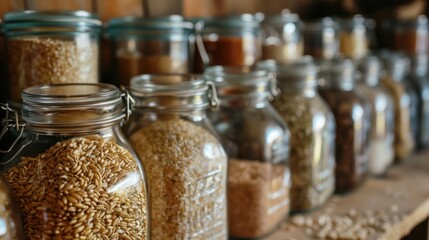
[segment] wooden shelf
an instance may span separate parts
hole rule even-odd
[[[383,230],[378,231],[370,235],[365,239],[374,240],[393,240],[400,239],[409,234],[412,229],[429,217],[429,150],[415,155],[411,157],[402,164],[391,167],[385,177],[369,179],[355,191],[343,196],[336,195],[332,197],[324,207],[320,209],[310,213],[299,215],[308,219],[310,218],[314,220],[323,214],[328,215],[331,217],[339,215],[343,216],[354,209],[359,213],[364,213],[370,211],[374,212],[389,209],[397,215],[401,216],[401,220]],[[288,222],[279,227],[281,228],[265,239],[268,240],[310,240],[315,239],[308,233],[310,226],[299,226],[291,220]],[[296,215],[289,219],[292,219],[298,215]]]

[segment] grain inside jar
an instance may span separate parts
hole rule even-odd
[[[149,207],[151,222],[150,235],[152,239],[227,239],[227,191],[226,187],[227,173],[227,157],[221,144],[212,131],[212,127],[206,116],[206,110],[218,102],[214,86],[205,81],[200,75],[180,74],[162,74],[154,75],[146,74],[135,77],[131,80],[130,91],[136,102],[135,109],[128,122],[123,128],[128,138],[144,165],[149,195]]]
[[[22,157],[20,163],[7,171],[5,175],[17,199],[24,221],[24,231],[29,240],[44,239],[130,239],[134,238],[146,239],[147,220],[146,215],[146,200],[144,180],[136,174],[134,181],[125,187],[120,187],[121,182],[132,176],[132,173],[140,170],[131,153],[111,140],[105,140],[99,136],[93,135],[58,142],[46,151],[34,157],[28,156]]]
[[[42,84],[61,83],[94,83],[98,82],[98,47],[97,43],[89,42],[84,38],[83,39],[77,38],[73,40],[35,37],[29,37],[25,38],[8,39],[8,70],[10,82],[10,95],[12,100],[17,101],[21,99],[20,95],[23,90],[28,87]]]
[[[101,23],[93,14],[83,11],[23,11],[6,13],[4,28],[7,50],[9,90],[9,100],[17,103],[21,102],[21,92],[26,88],[41,84],[84,83],[97,83],[99,79],[99,57],[98,40],[101,29]]]

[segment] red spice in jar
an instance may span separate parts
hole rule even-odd
[[[203,40],[204,46],[209,58],[209,65],[212,66],[216,65],[227,66],[252,66],[261,59],[261,43],[258,39],[253,36],[249,36],[231,37],[225,37],[213,38],[213,39],[205,37]],[[199,53],[197,53],[195,61],[195,72],[202,72],[203,66]]]

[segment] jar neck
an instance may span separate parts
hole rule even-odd
[[[281,94],[297,94],[312,98],[313,97],[317,94],[317,83],[316,81],[312,82],[307,82],[301,81],[303,82],[297,81],[294,81],[290,82],[281,82],[278,86],[280,90]]]
[[[323,79],[321,86],[322,89],[336,89],[344,91],[351,91],[355,87],[355,83],[353,79],[347,78],[348,79],[338,78],[333,77],[329,79]]]
[[[134,111],[139,113],[143,118],[144,120],[152,122],[152,121],[163,120],[168,120],[172,119],[183,118],[196,122],[204,120],[207,118],[207,109],[198,109],[183,111],[172,111],[164,110],[164,111],[156,109],[140,108],[136,108]]]
[[[220,98],[220,107],[229,108],[235,108],[239,109],[252,107],[250,108],[262,108],[266,107],[269,103],[270,99],[268,97],[264,96],[236,96],[232,97],[226,97]]]
[[[122,121],[112,121],[114,122],[109,122],[93,124],[83,125],[42,125],[26,124],[26,132],[36,134],[50,135],[73,136],[80,136],[96,134],[105,133],[105,134],[110,133],[114,131],[114,129],[119,129]]]

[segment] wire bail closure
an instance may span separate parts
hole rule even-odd
[[[217,109],[220,105],[220,99],[218,97],[215,85],[213,82],[209,81],[207,81],[207,84],[209,89],[208,96],[210,101],[210,105],[212,109]]]
[[[9,106],[9,104],[5,103],[0,103],[0,105],[1,109],[5,111],[6,115],[4,119],[2,119],[1,124],[3,128],[0,134],[0,141],[1,141],[9,130],[15,128],[18,133],[18,135],[11,145],[8,149],[0,149],[0,153],[9,153],[15,146],[23,134],[25,126],[25,123],[19,120],[19,115],[17,111]]]
[[[130,94],[123,85],[122,87],[121,85],[121,92],[122,90],[121,96],[124,102],[125,102],[125,106],[124,113],[125,111],[125,116],[124,120],[127,122],[131,114],[135,104],[135,101]]]
[[[280,91],[281,91],[277,86],[277,75],[275,73],[271,72],[270,71],[268,76],[270,80],[271,90],[270,89],[271,93],[270,101],[274,100],[276,97],[280,95]]]

